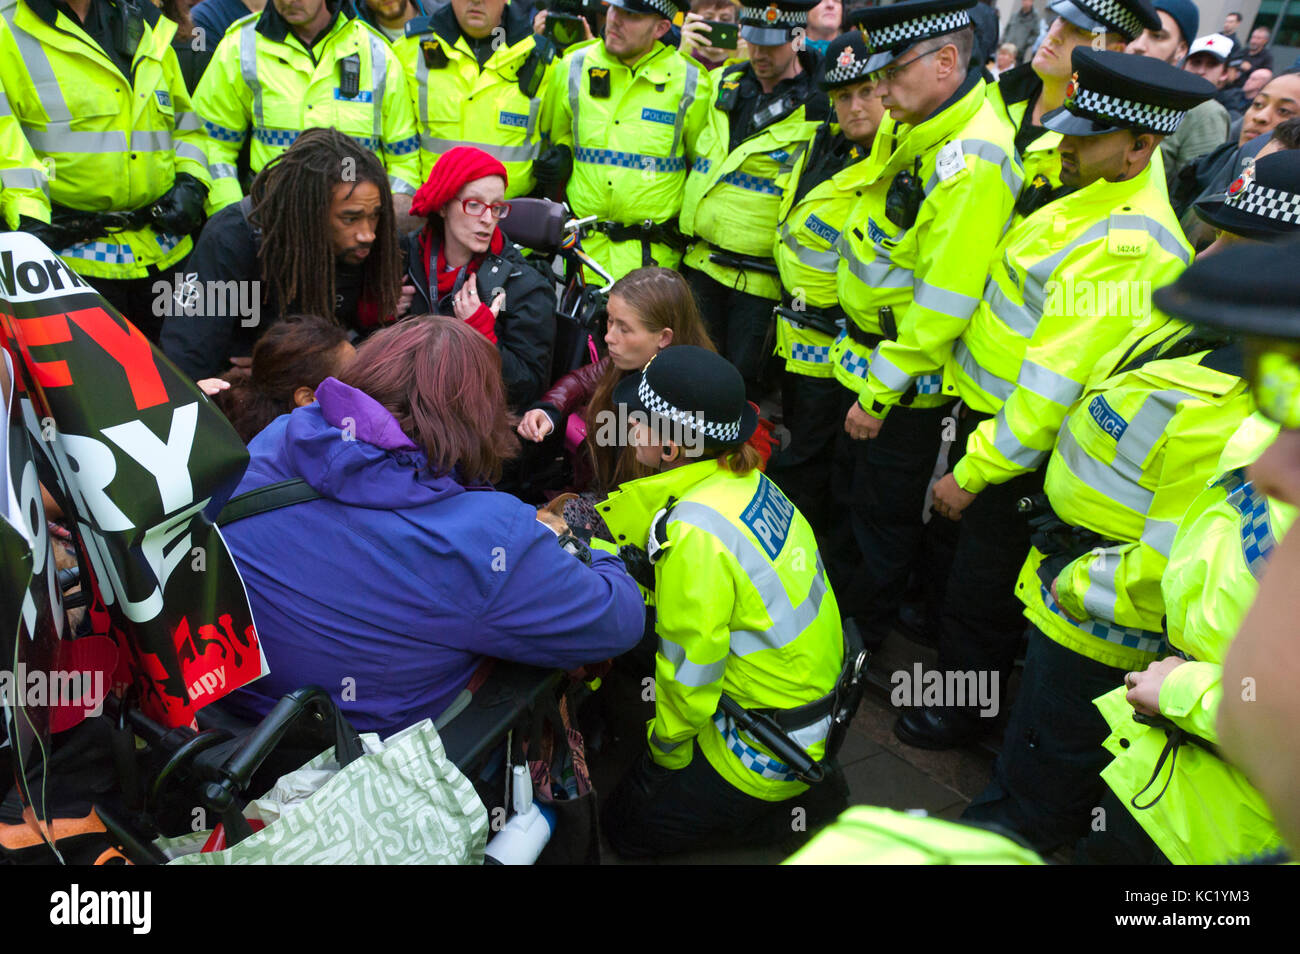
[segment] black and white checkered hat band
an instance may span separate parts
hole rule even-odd
[[[1115,24],[1126,36],[1137,37],[1143,33],[1143,25],[1141,19],[1129,9],[1117,0],[1076,0],[1084,12],[1106,23]]]
[[[971,24],[967,10],[958,10],[939,14],[924,16],[872,30],[867,34],[867,45],[876,52],[892,49],[912,40],[918,40],[951,32]]]
[[[739,439],[741,419],[725,424],[705,420],[700,412],[691,412],[679,409],[662,398],[651,388],[643,374],[638,386],[638,396],[643,404],[650,412],[712,439],[723,442],[733,442]]]
[[[638,0],[643,5],[649,7],[660,13],[664,17],[671,20],[680,12],[678,7],[669,0]]]
[[[742,23],[750,22],[755,25],[778,27],[784,26],[789,27],[806,25],[808,18],[808,11],[789,11],[778,8],[774,20],[768,21],[767,16],[770,7],[752,8],[743,6],[740,13],[740,19]]]
[[[1292,224],[1300,223],[1300,194],[1287,192],[1277,189],[1250,184],[1234,195],[1227,195],[1224,200],[1226,205],[1238,211],[1251,215]]]
[[[867,75],[867,67],[869,60],[854,58],[848,66],[842,67],[838,65],[824,73],[823,82],[829,86],[836,86],[846,84]]]
[[[1177,130],[1185,111],[1167,107],[1160,107],[1093,92],[1085,89],[1079,89],[1073,98],[1066,103],[1073,111],[1091,113],[1105,120],[1112,120],[1124,125],[1144,127],[1165,135],[1172,134]]]

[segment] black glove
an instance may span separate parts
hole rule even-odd
[[[618,556],[623,562],[628,573],[635,581],[648,590],[653,590],[655,586],[655,580],[653,567],[645,549],[629,544],[619,547]]]
[[[178,173],[171,188],[154,203],[151,212],[151,222],[158,231],[179,235],[187,235],[200,225],[208,188],[192,176],[185,173]]]
[[[563,145],[556,145],[543,152],[533,163],[534,175],[539,185],[548,190],[561,188],[566,184],[572,172],[573,164],[572,154],[569,148]]]
[[[578,558],[584,565],[591,566],[592,557],[589,545],[569,531],[558,536],[558,541],[562,549]]]
[[[18,230],[29,233],[41,241],[52,250],[57,252],[75,244],[83,238],[76,230],[53,224],[48,224],[26,215],[21,215],[18,226]]]

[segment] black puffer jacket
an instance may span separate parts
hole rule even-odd
[[[548,384],[556,325],[556,293],[539,272],[527,263],[508,239],[499,254],[488,253],[476,272],[479,292],[484,304],[491,303],[493,289],[502,288],[506,297],[505,304],[496,320],[495,330],[508,402],[512,408],[525,408],[538,399]],[[403,246],[408,265],[406,281],[417,289],[411,307],[411,314],[435,313],[454,316],[450,295],[445,296],[440,306],[436,300],[436,282],[432,282],[420,251],[418,230],[403,237]],[[441,236],[435,232],[430,258],[435,261]]]

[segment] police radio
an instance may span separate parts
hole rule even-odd
[[[437,41],[433,39],[421,40],[421,49],[426,69],[439,69],[444,68],[449,64],[449,59],[445,51]]]
[[[1050,180],[1040,173],[1034,176],[1031,182],[1026,185],[1018,197],[1015,208],[1016,215],[1027,216],[1045,204],[1051,198],[1052,188]]]
[[[354,53],[340,60],[339,65],[340,77],[339,82],[340,94],[347,99],[354,99],[360,94],[360,55]]]
[[[885,202],[886,215],[892,223],[904,229],[910,229],[915,223],[924,195],[924,188],[920,177],[921,159],[916,157],[913,170],[902,170],[896,174],[889,187]]]

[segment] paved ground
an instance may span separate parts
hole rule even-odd
[[[919,808],[933,815],[955,819],[989,779],[1002,719],[982,745],[948,752],[932,752],[908,747],[895,738],[892,729],[897,713],[887,698],[891,672],[910,669],[917,659],[928,668],[934,663],[934,650],[895,633],[871,662],[870,677],[872,684],[853,723],[840,755],[853,804],[879,805],[902,810]],[[659,864],[776,864],[788,854],[782,849],[758,848],[679,855],[654,861]],[[603,853],[604,864],[624,863],[606,847]],[[598,770],[595,777],[598,790],[607,784]],[[1009,711],[1009,699],[1002,711]]]

